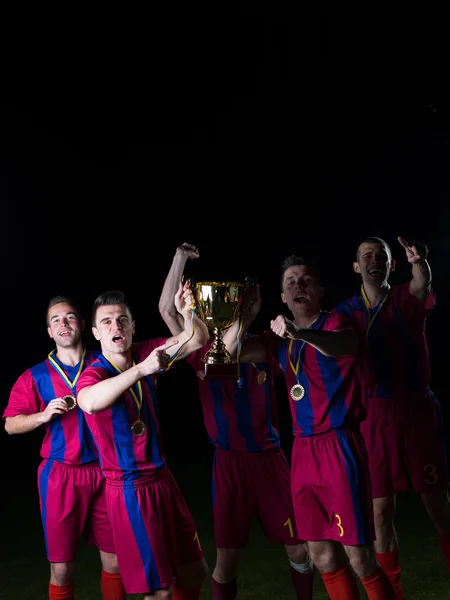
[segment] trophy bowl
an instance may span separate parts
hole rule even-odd
[[[222,335],[239,317],[245,287],[244,283],[203,281],[195,284],[193,289],[197,313],[210,331],[214,333],[214,339],[211,347],[204,357],[205,371],[203,378],[237,378],[236,363],[232,359],[223,342]]]

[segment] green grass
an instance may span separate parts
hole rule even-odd
[[[48,576],[48,564],[45,558],[43,540],[38,510],[37,492],[30,485],[22,491],[16,488],[14,497],[5,498],[2,512],[0,558],[0,600],[47,600]],[[397,525],[401,547],[401,562],[403,570],[403,586],[408,600],[450,600],[450,577],[439,549],[436,533],[417,497],[410,493],[399,496]],[[238,583],[239,587],[238,598],[244,600],[294,600],[295,596],[291,587],[287,559],[283,548],[268,544],[259,526],[255,522],[249,546],[242,554]],[[194,516],[211,574],[215,560],[215,549],[213,537],[208,458],[204,465],[184,465],[172,468]],[[100,600],[99,580],[100,568],[97,550],[80,545],[76,571],[76,600]],[[319,577],[317,577],[315,599],[319,600],[328,598]],[[209,580],[204,585],[202,599],[211,600]],[[132,595],[127,598],[137,600],[142,597]],[[197,476],[192,480],[193,471]]]

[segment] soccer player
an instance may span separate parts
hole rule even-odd
[[[102,566],[101,589],[104,600],[121,600],[125,598],[125,593],[118,569],[111,528],[106,508],[105,493],[105,482],[100,469],[97,452],[82,412],[76,404],[74,391],[78,378],[85,368],[95,360],[98,352],[89,352],[85,349],[82,338],[85,323],[73,302],[68,297],[56,296],[49,301],[46,317],[48,335],[54,340],[56,347],[49,355],[47,359],[24,372],[13,385],[8,404],[3,415],[6,431],[10,434],[25,433],[44,426],[45,434],[41,449],[42,462],[38,472],[38,483],[41,514],[47,554],[50,565],[49,600],[74,600],[74,562],[82,531],[86,531],[88,543],[96,545],[99,549]]]
[[[414,490],[421,495],[426,509],[437,529],[440,543],[447,564],[450,569],[450,503],[448,495],[448,474],[439,403],[429,387],[430,373],[425,325],[427,317],[436,304],[436,298],[431,286],[431,270],[428,262],[426,246],[416,244],[407,244],[403,238],[398,238],[412,267],[412,279],[400,285],[389,286],[388,279],[395,266],[390,247],[382,238],[370,237],[359,244],[353,268],[362,278],[361,292],[341,305],[340,310],[356,318],[367,341],[368,359],[365,369],[368,392],[367,405],[368,415],[361,428],[367,445],[372,484],[376,537],[375,546],[379,562],[390,578],[398,599],[404,598],[400,582],[400,570],[398,560],[398,542],[394,526],[395,494],[408,488],[411,480]]]
[[[100,341],[102,353],[84,372],[77,383],[77,396],[80,407],[85,411],[87,420],[99,450],[102,467],[106,480],[107,505],[112,524],[119,565],[127,594],[144,594],[145,600],[161,600],[171,598],[175,600],[200,600],[201,585],[208,572],[193,519],[165,460],[160,438],[155,391],[155,377],[157,372],[165,370],[170,366],[168,349],[173,353],[172,362],[203,346],[208,336],[206,326],[196,317],[192,307],[192,293],[180,284],[175,301],[184,323],[184,328],[175,339],[154,339],[132,344],[135,322],[124,294],[118,291],[106,292],[95,300],[92,313],[93,335]]]
[[[359,371],[358,336],[351,319],[334,311],[328,312],[321,310],[321,301],[324,291],[316,270],[311,263],[298,256],[290,256],[283,261],[281,278],[282,290],[281,298],[293,315],[293,321],[281,314],[271,322],[271,331],[244,340],[240,359],[256,362],[266,359],[268,344],[282,366],[287,384],[295,437],[292,454],[291,486],[298,536],[307,541],[309,554],[320,572],[331,600],[353,600],[359,598],[356,581],[347,564],[341,562],[338,544],[342,544],[352,567],[361,580],[369,598],[378,600],[395,598],[390,582],[377,562],[373,545],[374,533],[370,481],[366,448],[359,430],[360,422],[365,416],[363,388]]]
[[[214,526],[217,558],[212,580],[213,600],[235,600],[237,593],[237,573],[240,551],[247,545],[254,516],[258,516],[269,541],[284,544],[290,564],[291,579],[298,599],[307,600],[312,598],[313,584],[312,565],[303,544],[297,539],[290,489],[290,473],[288,463],[280,447],[274,386],[274,376],[278,368],[277,360],[270,358],[257,364],[241,364],[240,382],[229,380],[206,381],[198,378],[198,386],[207,432],[216,449],[213,466],[213,494]],[[159,304],[160,313],[173,335],[177,336],[184,326],[174,305],[173,298],[188,259],[196,259],[200,255],[194,246],[185,243],[178,247],[164,285]],[[205,347],[190,355],[186,360],[197,370],[204,368],[203,358],[211,343],[211,339]],[[244,314],[249,323],[253,321],[260,309],[261,301],[259,294],[251,299],[252,305]],[[225,333],[224,340],[237,337],[237,323]]]

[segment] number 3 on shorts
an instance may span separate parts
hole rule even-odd
[[[339,532],[339,536],[342,537],[344,536],[344,528],[343,530],[341,519],[339,515],[337,514],[335,514],[335,515],[337,522],[337,527]]]
[[[438,479],[438,474],[437,474],[435,465],[431,464],[427,464],[424,468],[425,478],[424,477],[425,482],[429,485],[434,485],[437,483]]]

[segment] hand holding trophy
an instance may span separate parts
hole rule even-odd
[[[233,361],[222,340],[222,335],[240,316],[243,297],[247,284],[232,282],[221,282],[203,281],[195,284],[193,288],[197,314],[214,334],[214,340],[211,347],[204,357],[205,370],[197,373],[203,379],[238,379],[238,365]]]

